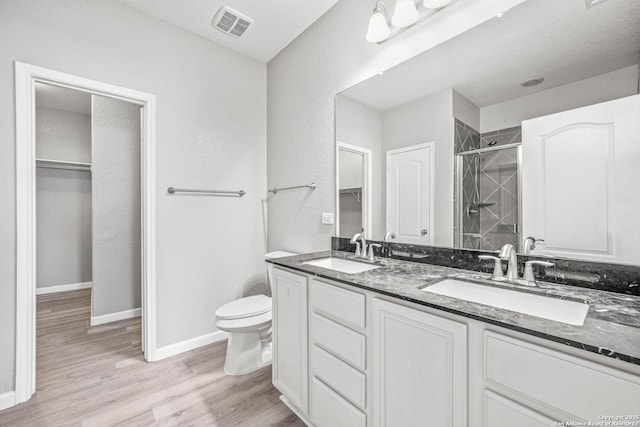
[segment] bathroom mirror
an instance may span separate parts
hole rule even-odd
[[[526,2],[434,48],[338,94],[335,100],[337,157],[342,156],[341,144],[370,150],[371,172],[370,198],[363,209],[369,217],[367,238],[382,240],[387,232],[395,232],[397,242],[495,251],[510,242],[522,253],[640,265],[640,214],[640,192],[633,191],[634,165],[640,164],[640,96],[638,92],[638,63],[640,59],[640,1],[626,0],[600,2],[539,0]],[[337,236],[350,237],[355,229],[339,226]],[[338,212],[342,211],[343,198],[337,193]],[[403,43],[399,38],[388,43]]]

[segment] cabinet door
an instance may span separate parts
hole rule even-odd
[[[467,370],[466,325],[386,301],[373,299],[372,355],[373,361],[372,365],[374,425],[378,427],[413,426],[465,426],[467,422]]]
[[[297,407],[306,414],[308,410],[308,356],[307,333],[307,280],[305,276],[295,274],[274,268],[273,299],[273,385]]]

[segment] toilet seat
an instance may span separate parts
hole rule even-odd
[[[235,319],[219,319],[215,322],[218,329],[229,332],[241,332],[258,331],[264,328],[271,327],[272,319],[272,312],[269,311],[260,315]]]
[[[271,298],[265,295],[254,295],[229,302],[216,310],[216,318],[220,320],[227,320],[240,319],[257,316],[261,315],[272,310],[272,303]]]

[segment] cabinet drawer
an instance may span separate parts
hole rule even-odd
[[[540,402],[587,421],[598,421],[598,416],[619,414],[637,414],[640,400],[640,377],[633,375],[536,345],[490,332],[484,332],[484,374],[486,379]]]
[[[319,347],[312,345],[312,373],[332,388],[361,409],[365,408],[365,400],[366,378],[364,374],[353,368]]]
[[[326,385],[315,377],[312,377],[311,417],[315,426],[320,427],[366,427],[366,415],[361,411],[337,394]]]
[[[561,425],[558,421],[551,419],[532,410],[485,389],[484,396],[484,421],[483,425],[486,427],[511,427],[516,426],[539,427],[551,427]]]
[[[363,370],[365,369],[366,340],[365,336],[324,317],[314,312],[311,318],[311,339],[332,353],[356,367]]]
[[[362,329],[365,329],[365,295],[336,286],[319,281],[315,279],[311,281],[311,296],[310,301],[314,310],[322,313],[333,319],[350,326]]]

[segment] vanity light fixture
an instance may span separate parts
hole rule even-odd
[[[369,21],[368,29],[366,37],[367,42],[378,43],[387,39],[390,35],[391,31],[387,22],[386,13],[386,7],[382,1],[377,1],[371,17]]]
[[[396,0],[396,3],[393,15],[391,21],[392,25],[398,28],[406,28],[414,24],[418,20],[419,16],[414,0]]]
[[[425,8],[432,9],[438,9],[444,7],[452,1],[453,0],[423,0],[423,4]]]
[[[387,19],[387,11],[385,3],[381,0],[377,0],[369,22],[366,38],[366,40],[372,43],[382,43],[392,35],[417,23],[423,21],[456,0],[421,0],[422,4],[426,10],[421,13],[418,12],[415,0],[396,0],[395,8],[390,23]]]

